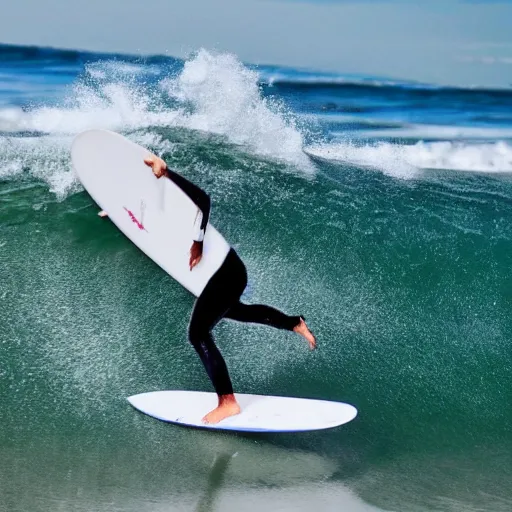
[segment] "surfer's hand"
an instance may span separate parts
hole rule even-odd
[[[167,169],[167,165],[164,160],[160,158],[155,155],[152,155],[144,159],[144,163],[152,169],[153,173],[157,179],[162,178],[166,173]]]
[[[190,270],[191,270],[201,261],[203,249],[203,242],[194,241],[191,248],[190,253],[190,258],[189,262]]]

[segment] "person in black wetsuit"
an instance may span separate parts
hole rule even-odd
[[[204,366],[218,396],[218,407],[207,414],[202,420],[206,423],[213,424],[240,412],[240,408],[236,400],[226,364],[212,337],[212,330],[221,319],[225,318],[243,322],[250,322],[268,325],[277,328],[296,332],[307,340],[311,349],[316,348],[316,341],[302,316],[289,316],[274,308],[264,305],[248,305],[240,302],[240,298],[247,285],[247,272],[244,264],[232,247],[219,269],[214,273],[197,299],[191,316],[188,333],[190,342],[197,352]],[[144,160],[157,178],[167,177],[183,190],[198,207],[199,213],[196,222],[196,232],[191,246],[189,265],[191,271],[201,261],[204,235],[208,224],[211,203],[209,195],[200,188],[168,168],[165,162],[160,158],[153,155]]]

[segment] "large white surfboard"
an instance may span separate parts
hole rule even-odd
[[[71,152],[73,167],[84,187],[98,205],[108,213],[109,217],[126,236],[148,256],[193,294],[199,296],[210,278],[221,265],[229,251],[229,243],[209,224],[204,240],[202,260],[193,270],[189,270],[189,253],[193,238],[193,227],[198,211],[197,207],[182,190],[167,178],[157,179],[142,160],[150,155],[149,151],[118,134],[103,130],[90,130],[80,134],[74,139]]]
[[[217,406],[217,397],[216,393],[186,391],[157,391],[135,395],[128,398],[132,406],[143,413],[163,421],[186,426],[222,430],[257,432],[299,432],[332,428],[348,422],[357,416],[357,408],[345,403],[321,400],[245,394],[235,394],[242,410],[240,414],[226,419],[214,425],[205,425],[201,420],[206,414]]]

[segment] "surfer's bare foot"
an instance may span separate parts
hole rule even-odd
[[[103,210],[98,213],[98,215],[99,217],[104,218],[108,216],[108,213],[105,211]]]
[[[292,330],[302,336],[308,341],[310,349],[312,350],[316,348],[316,338],[309,329],[303,317],[300,317],[300,323]]]
[[[208,424],[214,424],[218,423],[224,419],[228,417],[236,415],[240,413],[241,411],[239,404],[238,404],[234,395],[230,394],[231,395],[225,395],[219,396],[219,406],[210,412],[202,419],[203,423]]]
[[[144,163],[148,166],[152,168],[153,173],[155,177],[160,178],[166,174],[167,166],[164,160],[160,158],[155,155],[151,155],[144,159]]]

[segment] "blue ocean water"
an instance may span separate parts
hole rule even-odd
[[[381,77],[356,76],[242,63],[236,56],[200,50],[185,61],[160,55],[146,58],[2,45],[0,49],[0,325],[0,511],[95,510],[280,510],[507,511],[512,508],[511,319],[512,293],[512,89],[446,88]],[[239,392],[323,398],[350,402],[360,409],[357,419],[340,429],[317,433],[279,436],[226,435],[176,428],[137,414],[126,402],[126,396],[158,389],[210,389],[207,377],[185,336],[193,298],[127,241],[110,222],[97,218],[97,207],[81,187],[72,170],[69,151],[74,135],[91,127],[114,130],[162,155],[170,166],[204,187],[213,197],[213,223],[237,249],[248,267],[251,288],[248,301],[272,304],[292,314],[304,314],[318,338],[319,348],[313,353],[291,334],[225,322],[214,333]]]

